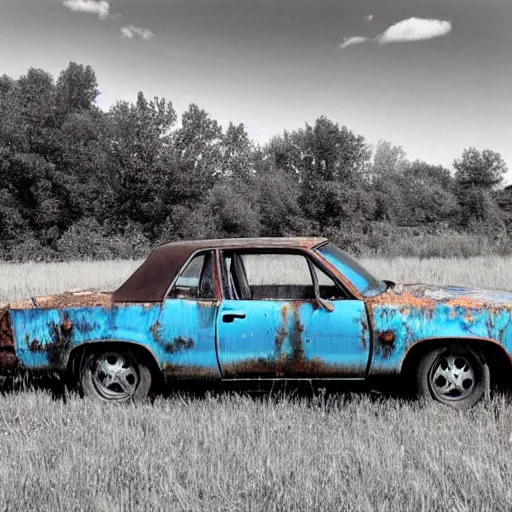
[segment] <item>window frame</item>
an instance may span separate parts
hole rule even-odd
[[[310,273],[314,289],[316,295],[319,285],[315,267],[329,277],[340,290],[344,293],[345,298],[333,299],[337,301],[348,300],[359,300],[335,274],[328,268],[323,263],[316,253],[300,248],[295,249],[281,248],[253,248],[248,247],[244,248],[222,249],[218,250],[219,254],[219,265],[222,299],[227,300],[270,301],[283,302],[288,302],[292,301],[297,302],[311,303],[317,301],[317,298],[311,299],[293,299],[289,298],[285,299],[238,299],[227,296],[225,286],[228,282],[227,276],[225,274],[225,267],[226,253],[231,254],[235,253],[240,254],[290,254],[303,256],[306,260]]]
[[[214,302],[218,302],[222,299],[221,286],[220,287],[218,278],[219,274],[219,259],[218,250],[211,248],[204,248],[196,251],[191,254],[173,278],[164,296],[163,301],[170,300],[186,300],[200,302],[204,302],[209,301]],[[212,275],[214,291],[214,297],[207,298],[193,297],[174,298],[169,296],[169,295],[175,286],[177,282],[192,261],[197,257],[202,255],[207,256],[208,254],[212,254],[212,264],[213,270]],[[200,278],[200,280],[204,269],[204,262]]]

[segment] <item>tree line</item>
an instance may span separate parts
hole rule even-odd
[[[373,149],[363,136],[323,116],[303,127],[277,135],[263,145],[253,144],[242,124],[223,127],[204,110],[193,104],[179,117],[171,102],[161,98],[148,99],[141,91],[134,102],[119,101],[105,112],[95,103],[99,93],[96,76],[92,67],[71,62],[56,80],[45,70],[32,68],[17,79],[2,75],[0,86],[0,258],[7,260],[97,257],[140,257],[157,244],[177,239],[260,236],[326,235],[354,252],[379,252],[386,236],[403,228],[416,235],[428,232],[477,233],[508,247],[508,234],[512,225],[512,191],[502,185],[507,166],[499,154],[489,149],[466,148],[453,165],[455,171],[421,161],[409,161],[402,148],[382,140]]]

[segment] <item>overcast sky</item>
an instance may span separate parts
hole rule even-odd
[[[418,158],[448,166],[470,145],[500,152],[512,170],[512,0],[77,0],[0,0],[0,71],[16,78],[30,67],[41,67],[56,76],[71,60],[92,66],[97,73],[101,94],[97,101],[105,108],[118,99],[135,100],[137,91],[168,98],[180,113],[193,101],[223,124],[244,122],[252,139],[262,142],[285,129],[299,128],[322,114],[364,136],[374,145],[381,137],[403,146],[410,159]]]

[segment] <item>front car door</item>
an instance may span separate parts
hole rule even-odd
[[[221,255],[221,263],[224,294],[217,321],[218,356],[223,378],[232,379],[259,378],[364,378],[370,353],[369,334],[365,307],[362,301],[352,299],[344,289],[327,272],[316,265],[302,252],[266,251],[224,251]],[[319,304],[318,295],[334,307],[330,312]]]

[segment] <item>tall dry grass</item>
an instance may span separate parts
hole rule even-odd
[[[193,400],[174,398],[140,406],[110,406],[71,398],[66,404],[39,393],[27,393],[0,399],[0,502],[4,510],[91,511],[151,510],[194,511],[380,511],[491,511],[512,509],[510,478],[512,471],[512,406],[501,397],[466,414],[432,404],[405,403],[395,400],[375,401],[366,396],[326,399],[253,398],[237,395],[226,395]]]
[[[377,400],[368,395],[297,398],[250,397],[228,394],[203,398],[173,397],[138,406],[104,405],[72,397],[66,401],[53,399],[41,392],[23,392],[0,396],[0,510],[93,511],[146,510],[206,511],[332,511],[398,511],[437,510],[441,511],[512,510],[512,406],[504,396],[468,412],[459,412],[439,405],[411,403],[393,399]],[[79,288],[113,289],[121,283],[139,262],[84,263],[0,265],[1,300]],[[463,260],[369,259],[362,261],[378,275],[389,279],[512,289],[512,278],[508,276],[512,258],[496,258]]]
[[[399,282],[418,282],[443,285],[458,285],[462,286],[508,290],[512,290],[512,257],[494,256],[490,257],[456,258],[429,258],[425,259],[400,257],[391,259],[377,258],[361,258],[360,260],[365,267],[381,279],[390,279]]]
[[[23,298],[71,290],[85,289],[114,290],[141,264],[141,260],[114,260],[112,261],[88,261],[57,263],[26,263],[20,264],[0,263],[0,301]],[[360,258],[361,262],[378,277],[403,282],[421,282],[446,285],[451,284],[473,287],[499,288],[512,290],[512,257],[494,257],[454,258],[449,259],[437,258],[422,259],[416,258]]]

